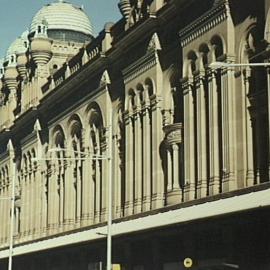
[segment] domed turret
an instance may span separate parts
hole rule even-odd
[[[29,31],[25,31],[21,36],[20,38],[21,40],[21,44],[22,46],[16,51],[17,61],[17,68],[21,77],[24,78],[26,73],[26,65],[28,60],[27,57],[26,52],[29,46],[29,42],[28,37]]]
[[[126,21],[128,21],[129,16],[131,9],[130,0],[120,0],[118,4],[118,6],[120,10],[121,14],[122,14]]]
[[[29,46],[28,35],[28,33],[30,32],[26,31],[24,33],[13,42],[12,42],[7,51],[5,58],[5,62],[8,62],[8,64],[12,64],[17,61],[16,58],[10,57],[12,56],[16,56],[17,54],[21,54],[26,52]],[[11,61],[13,62],[10,62]]]
[[[45,19],[41,23],[36,25],[36,27],[33,38],[31,40],[31,52],[33,59],[37,65],[45,65],[50,60],[52,53],[51,48],[52,40],[48,38],[47,33],[48,25]]]
[[[17,84],[17,79],[18,75],[17,66],[19,64],[18,70],[22,70],[19,72],[21,73],[25,72],[25,66],[27,61],[26,56],[26,52],[28,48],[29,44],[28,39],[28,31],[26,31],[10,45],[7,51],[4,62],[5,69],[4,76],[5,81],[9,89],[11,89],[16,88]]]
[[[92,26],[89,19],[85,13],[82,8],[73,5],[67,2],[63,1],[58,2],[49,4],[40,9],[34,17],[31,24],[30,31],[30,36],[34,36],[38,28],[43,21],[47,21],[47,33],[48,37],[54,40],[81,42],[89,41],[93,38],[93,33]]]

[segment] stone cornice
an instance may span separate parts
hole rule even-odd
[[[131,81],[156,65],[158,61],[158,58],[157,51],[152,50],[147,53],[141,58],[134,62],[133,63],[133,64],[124,69],[123,72],[124,82],[125,84]]]
[[[190,24],[179,32],[180,39],[181,43],[181,46],[184,47],[188,44],[194,40],[198,38],[216,26],[222,22],[227,19],[226,7],[224,3],[222,3],[221,5],[215,6],[192,23]]]

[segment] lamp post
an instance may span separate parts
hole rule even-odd
[[[268,112],[268,143],[269,159],[268,164],[269,162],[269,169],[268,167],[269,173],[269,177],[270,175],[270,62],[252,63],[235,63],[217,62],[213,62],[211,63],[210,63],[209,67],[213,69],[229,68],[246,67],[266,67],[267,69],[267,81],[268,85],[267,90]]]

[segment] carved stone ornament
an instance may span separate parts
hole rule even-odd
[[[152,1],[146,0],[130,0],[131,9],[130,10],[128,22],[130,27],[131,26],[133,25],[141,19],[145,17],[149,14],[149,10],[150,2]]]
[[[154,33],[149,42],[148,47],[148,51],[152,51],[155,50],[153,51],[161,50],[161,47],[159,38],[157,34],[158,33]]]
[[[182,123],[174,123],[176,124],[171,124],[164,126],[163,130],[165,134],[165,143],[170,146],[171,145],[177,143],[181,143],[182,141]]]

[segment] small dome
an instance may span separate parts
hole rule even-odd
[[[8,49],[6,53],[5,60],[6,61],[8,61],[10,56],[16,54],[25,53],[27,51],[29,43],[28,40],[28,31],[24,31],[22,35],[13,42],[11,44]]]
[[[48,33],[48,37],[54,39],[70,40],[68,38],[69,36],[74,37],[74,32],[82,34],[88,38],[93,36],[92,26],[88,17],[82,8],[78,7],[66,2],[60,0],[59,2],[49,4],[41,8],[33,18],[30,28],[30,34],[34,33],[39,25],[46,22],[47,26]],[[71,34],[73,31],[73,36]],[[81,37],[78,38],[81,39]]]

